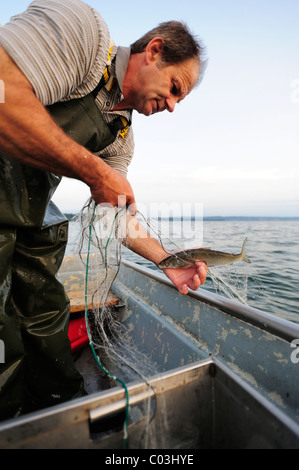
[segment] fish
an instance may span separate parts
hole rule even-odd
[[[169,268],[188,267],[198,262],[204,262],[208,267],[217,266],[221,266],[233,263],[237,261],[243,261],[247,263],[251,263],[247,256],[245,252],[247,237],[243,243],[243,245],[240,254],[227,253],[210,249],[211,248],[198,248],[183,250],[172,254],[160,262],[158,266],[161,269]]]

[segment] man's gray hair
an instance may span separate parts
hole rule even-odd
[[[131,45],[131,53],[135,54],[143,52],[150,41],[156,37],[162,37],[164,41],[164,45],[162,53],[162,62],[166,65],[172,65],[181,63],[189,59],[193,59],[198,61],[200,65],[200,76],[202,76],[207,64],[206,53],[206,49],[200,40],[193,35],[185,23],[177,21],[168,21],[160,24]]]

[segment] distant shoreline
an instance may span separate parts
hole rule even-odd
[[[203,219],[187,216],[189,217],[183,216],[178,217],[174,216],[168,217],[162,216],[157,217],[151,217],[152,219],[157,220],[168,220],[173,221],[188,220],[219,221],[299,221],[299,217],[283,217],[277,216],[279,217],[271,216],[204,216]],[[79,214],[64,213],[65,217],[70,221],[74,219]]]

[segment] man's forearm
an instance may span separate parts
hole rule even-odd
[[[158,265],[168,254],[157,240],[153,239],[134,217],[127,219],[127,227],[128,233],[127,237],[124,241],[124,245],[140,255]],[[207,268],[206,263],[198,262],[186,268],[163,269],[164,273],[182,294],[187,294],[190,287],[193,290],[197,290],[199,286],[205,282],[207,274]]]
[[[37,167],[43,170],[79,179],[84,177],[83,159],[89,161],[95,158],[66,136],[54,122],[43,106],[37,99],[30,84],[9,58],[2,50],[0,55],[2,63],[0,77],[5,84],[5,101],[0,108],[1,123],[0,132],[0,144],[1,152],[26,164]]]
[[[5,103],[0,105],[0,151],[4,154],[20,161],[25,164],[50,172],[84,181],[90,187],[92,195],[97,202],[108,202],[114,205],[118,204],[118,195],[123,195],[127,197],[127,203],[132,205],[135,201],[132,190],[128,182],[101,159],[68,137],[53,120],[50,115],[36,97],[31,85],[27,79],[9,57],[1,47],[0,50],[0,78],[5,84]]]
[[[123,243],[126,247],[157,265],[161,262],[161,260],[168,256],[167,252],[166,252],[158,241],[150,236],[150,235],[146,230],[139,222],[135,217],[127,216],[127,236]]]

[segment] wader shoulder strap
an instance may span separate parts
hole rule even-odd
[[[93,96],[90,94],[85,97],[57,103],[47,106],[47,108],[55,122],[63,129],[66,134],[78,143],[94,153],[99,152],[109,145],[114,141],[119,133],[123,138],[131,125],[131,120],[127,121],[126,117],[119,116],[109,123],[106,122],[97,106]]]
[[[120,116],[109,123],[105,121],[95,101],[97,95],[103,87],[108,85],[111,79],[109,67],[111,63],[110,58],[113,46],[113,43],[110,48],[106,67],[99,83],[95,89],[88,95],[82,98],[74,99],[68,101],[55,103],[46,107],[57,124],[63,129],[66,134],[78,143],[94,153],[99,152],[109,145],[114,142],[119,133],[123,138],[131,125],[131,120],[127,121],[126,117]]]
[[[108,86],[108,84],[111,79],[110,69],[111,63],[111,57],[112,51],[114,44],[112,40],[110,42],[110,46],[109,50],[108,55],[106,66],[100,81],[96,87],[91,93],[94,98],[95,99],[100,90],[105,86],[109,87]]]
[[[47,108],[55,122],[62,128],[67,135],[78,143],[94,153],[98,152],[112,143],[116,138],[111,131],[98,108],[92,95],[90,94],[82,98],[74,99],[64,102],[59,102],[49,106]]]

